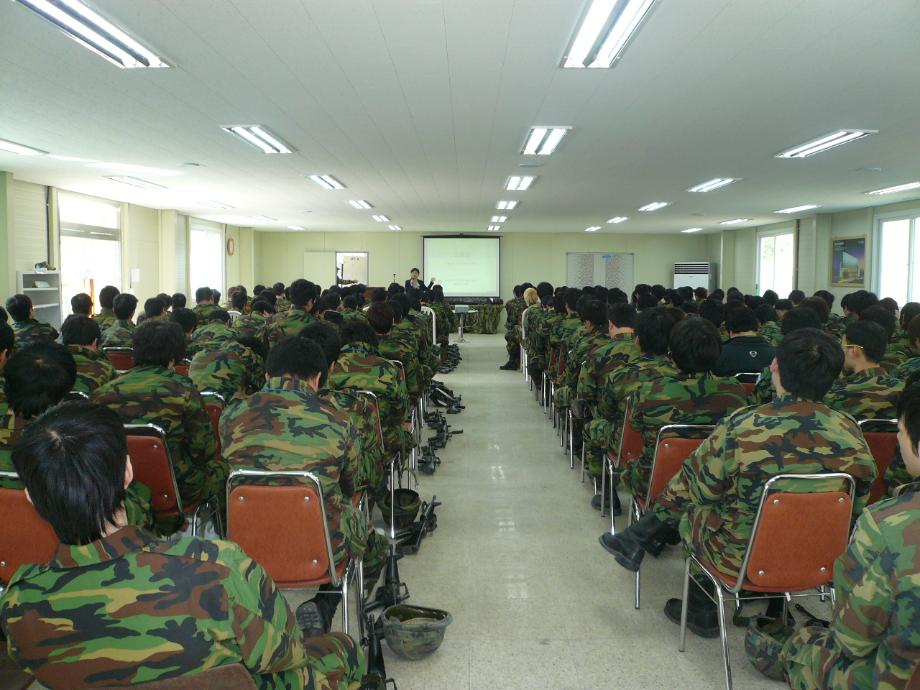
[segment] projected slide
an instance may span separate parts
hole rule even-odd
[[[424,274],[427,279],[436,278],[442,286],[446,297],[498,297],[500,293],[500,239],[496,237],[427,236],[423,238]]]

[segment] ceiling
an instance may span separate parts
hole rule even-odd
[[[825,213],[914,198],[918,191],[878,198],[863,195],[868,190],[920,179],[920,4],[915,0],[662,0],[613,70],[563,70],[558,67],[585,3],[569,0],[86,0],[176,67],[164,70],[118,70],[18,4],[0,1],[0,137],[59,155],[162,169],[132,173],[169,188],[158,192],[135,189],[104,179],[122,170],[45,157],[26,157],[0,152],[0,167],[25,180],[265,230],[295,225],[322,231],[384,230],[370,215],[383,212],[406,231],[485,231],[498,199],[520,199],[501,231],[578,232],[595,224],[612,233],[674,233],[693,225],[717,232],[723,220],[746,216],[754,226],[785,219],[774,210],[814,202]],[[876,128],[880,134],[804,160],[777,160],[774,153],[839,128]],[[221,124],[265,124],[297,150],[293,155],[267,156],[220,130]],[[554,156],[526,158],[519,153],[530,125],[572,125]],[[715,192],[691,195],[686,188],[714,177],[740,177],[744,180]],[[506,177],[524,172],[540,176],[530,191],[503,192]],[[311,173],[332,173],[349,189],[325,192],[304,177]],[[673,204],[660,212],[637,214],[637,207],[659,199]],[[206,211],[201,201],[218,201],[236,208],[222,212]],[[376,207],[370,211],[353,210],[348,199],[367,199]],[[603,221],[621,214],[630,220],[614,227]],[[526,171],[518,166],[537,161],[541,167]],[[277,222],[252,220],[257,214],[277,218]]]

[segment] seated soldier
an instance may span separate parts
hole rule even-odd
[[[12,355],[14,350],[15,335],[11,327],[4,321],[0,320],[0,471],[11,471],[9,455],[4,456],[4,449],[11,448],[10,441],[15,429],[15,418],[6,398],[4,379],[4,369],[7,362]]]
[[[145,321],[150,320],[162,320],[168,318],[169,314],[165,304],[159,297],[151,297],[145,301],[143,309],[143,314],[139,316],[137,320],[139,325]]]
[[[783,338],[793,332],[802,328],[820,328],[819,316],[812,310],[807,308],[799,307],[786,312],[781,321],[781,334]],[[762,372],[755,386],[753,394],[753,402],[766,403],[774,399],[775,393],[770,367],[768,366]]]
[[[365,320],[359,299],[358,294],[351,294],[342,299],[343,311],[343,317],[346,321],[355,319],[358,320]]]
[[[721,355],[714,371],[719,376],[731,376],[745,372],[759,372],[770,364],[774,357],[774,348],[764,337],[758,334],[758,321],[754,312],[746,307],[740,306],[728,310],[726,317],[726,325],[731,339],[722,347]]]
[[[758,334],[766,340],[769,344],[775,348],[782,341],[782,335],[778,315],[772,305],[764,303],[758,306],[754,311],[756,317],[759,325]]]
[[[106,357],[99,352],[99,344],[101,334],[98,323],[84,315],[72,315],[65,320],[61,328],[61,339],[75,360],[77,371],[76,381],[73,390],[89,395],[97,388],[114,378],[116,374],[114,366]]]
[[[898,397],[902,391],[904,382],[886,374],[880,363],[884,355],[888,337],[882,327],[872,321],[860,319],[846,327],[842,345],[845,356],[844,371],[847,377],[836,380],[824,400],[825,404],[836,410],[848,413],[857,420],[872,419],[894,419]]]
[[[290,306],[283,310],[276,304],[277,314],[270,321],[268,327],[268,339],[271,346],[285,337],[296,335],[308,324],[316,320],[311,313],[315,300],[315,285],[311,282],[303,278],[293,281],[289,288]]]
[[[908,323],[906,329],[906,337],[909,345],[910,357],[891,372],[892,376],[903,381],[916,372],[920,371],[920,314],[912,318]]]
[[[920,496],[914,487],[897,498],[885,500],[868,507],[858,518],[847,551],[835,562],[833,583],[837,601],[829,627],[806,627],[799,630],[784,646],[782,657],[790,687],[796,690],[810,690],[814,688],[915,688],[920,661],[920,629],[917,625],[917,602],[920,592],[917,576],[920,565]],[[920,475],[920,385],[915,384],[905,389],[897,408],[899,447],[910,474],[915,478]]]
[[[308,470],[320,478],[329,530],[333,543],[333,554],[337,565],[346,558],[363,556],[365,585],[372,589],[386,561],[387,546],[369,523],[361,510],[353,506],[350,499],[355,492],[358,461],[355,439],[358,431],[347,415],[336,410],[318,397],[317,392],[329,373],[323,350],[314,342],[296,336],[280,340],[269,354],[266,367],[269,378],[261,390],[248,398],[237,398],[228,405],[220,419],[220,437],[224,456],[231,467],[264,470]],[[339,598],[319,595],[303,612],[305,623],[328,630]]]
[[[125,489],[134,477],[120,417],[103,407],[80,402],[64,404],[47,412],[28,427],[14,453],[14,461],[38,514],[51,525],[61,542],[49,563],[20,567],[10,581],[0,609],[0,619],[13,661],[51,690],[142,683],[175,678],[233,663],[245,665],[258,688],[358,688],[366,664],[362,652],[351,638],[340,634],[305,640],[283,596],[264,571],[232,542],[184,538],[170,543],[129,524],[124,508]]]
[[[517,370],[520,365],[520,317],[526,305],[523,299],[524,287],[516,284],[513,289],[513,297],[504,303],[504,308],[506,313],[505,324],[505,332],[506,350],[508,354],[508,361],[498,368],[505,370]]]
[[[290,292],[290,287],[292,287],[293,283],[287,289],[283,282],[277,282],[272,286],[271,291],[276,299],[275,307],[277,312],[286,312],[295,304],[289,296]]]
[[[117,412],[125,424],[153,424],[164,430],[183,506],[190,506],[200,501],[211,501],[212,505],[223,506],[228,468],[217,456],[217,441],[202,399],[191,380],[175,371],[173,366],[184,359],[185,340],[180,327],[175,322],[154,320],[137,328],[133,339],[135,367],[95,391],[91,397],[93,402],[104,405]]]
[[[12,328],[15,334],[15,349],[19,350],[34,344],[55,341],[58,337],[58,331],[48,324],[37,321],[34,317],[34,310],[32,302],[28,296],[21,294],[15,294],[6,301],[6,308],[13,320]]]
[[[896,337],[897,325],[897,317],[887,308],[880,303],[863,310],[858,317],[860,321],[873,321],[882,327],[886,335],[886,350],[879,364],[887,371],[892,371],[910,358],[911,353],[909,348],[902,348],[890,345],[889,342]]]
[[[80,315],[88,317],[92,315],[93,304],[91,296],[85,293],[78,293],[71,298],[70,302],[73,315]]]
[[[230,314],[218,308],[210,314],[208,323],[200,326],[193,333],[186,352],[192,356],[189,374],[200,391],[209,390],[219,393],[228,399],[237,393],[249,394],[260,388],[264,381],[264,365],[262,356],[249,347],[241,343],[230,325]]]
[[[588,355],[586,364],[580,373],[577,385],[577,394],[591,405],[597,401],[597,394],[605,378],[613,369],[633,361],[641,355],[635,344],[636,309],[628,303],[618,303],[607,306],[607,327],[608,341]]]
[[[220,308],[214,299],[214,291],[208,287],[199,287],[196,291],[195,295],[196,305],[193,310],[200,324],[206,324],[210,319],[210,314]]]
[[[678,530],[686,547],[721,575],[736,579],[750,537],[765,483],[772,475],[847,472],[856,482],[854,514],[858,515],[864,507],[877,472],[875,462],[855,420],[820,403],[843,367],[843,354],[835,338],[820,330],[807,327],[786,335],[770,368],[777,397],[773,403],[741,409],[719,423],[707,440],[688,458],[646,515],[618,535],[606,533],[600,537],[601,544],[626,570],[637,571],[646,551],[656,552]],[[689,629],[704,637],[718,636],[716,605],[694,586],[687,605]],[[680,622],[681,600],[669,599],[664,612],[675,624]]]
[[[198,326],[198,318],[192,310],[182,307],[173,310],[169,316],[169,320],[179,325],[185,335],[186,341],[186,357],[189,357],[191,345],[190,341],[193,334]]]
[[[414,405],[422,393],[418,369],[417,348],[414,352],[412,346],[391,333],[399,306],[386,302],[382,303],[378,302],[371,305],[365,314],[378,339],[377,349],[380,356],[401,363],[410,400],[410,405]]]
[[[238,317],[251,311],[248,300],[248,295],[245,288],[239,285],[231,294],[230,297],[229,308],[237,314],[232,314],[232,316]]]
[[[127,293],[122,293],[114,298],[114,310],[115,320],[102,334],[102,347],[123,347],[128,348],[132,347],[134,331],[136,327],[132,320],[139,302],[135,296]]]
[[[587,362],[595,352],[610,342],[607,325],[607,306],[599,300],[588,299],[580,305],[579,314],[582,324],[579,334],[571,339],[571,347],[566,355],[564,372],[555,391],[555,405],[560,408],[568,407],[572,397],[576,391],[583,364],[587,367]],[[580,443],[581,428],[575,432]]]
[[[259,299],[252,302],[248,312],[234,319],[231,327],[238,337],[255,338],[267,348],[268,344],[267,332],[269,320],[275,312],[274,308],[266,301]]]
[[[188,307],[187,306],[187,298],[185,294],[176,292],[171,297],[172,311]]]
[[[98,314],[92,317],[100,326],[100,331],[104,333],[107,328],[113,324],[116,319],[113,308],[114,306],[114,300],[121,292],[114,286],[109,285],[102,288],[98,294],[100,310]]]

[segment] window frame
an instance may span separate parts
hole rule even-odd
[[[772,230],[757,230],[755,234],[755,244],[754,251],[755,255],[754,278],[754,283],[755,293],[759,295],[763,294],[766,288],[760,285],[760,267],[761,258],[760,243],[762,238],[775,237],[783,235],[792,235],[793,247],[793,281],[792,290],[797,289],[798,285],[798,230],[796,224],[791,224],[785,227]]]
[[[920,205],[908,209],[876,214],[874,218],[874,225],[871,240],[872,244],[871,249],[873,257],[871,263],[873,274],[870,283],[872,291],[881,298],[887,295],[881,295],[882,258],[883,252],[882,226],[886,223],[905,220],[909,222],[908,245],[908,280],[906,302],[911,301],[915,281],[920,281],[919,268],[914,262],[914,250],[917,233],[920,228]]]

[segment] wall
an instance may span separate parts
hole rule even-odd
[[[16,271],[33,270],[36,263],[49,259],[48,246],[47,199],[48,187],[14,179],[12,174],[0,171],[0,255],[0,287],[5,295],[12,295],[17,289]]]
[[[122,204],[123,282],[129,292],[138,297],[142,305],[145,299],[160,293],[161,281],[159,264],[160,248],[160,211],[130,204]],[[138,281],[132,280],[132,272],[136,268],[140,273]]]
[[[255,242],[254,237],[255,233],[253,229],[227,225],[226,230],[227,239],[233,239],[235,244],[235,255],[226,257],[226,282],[227,288],[237,285],[243,285],[251,292],[255,282]]]

